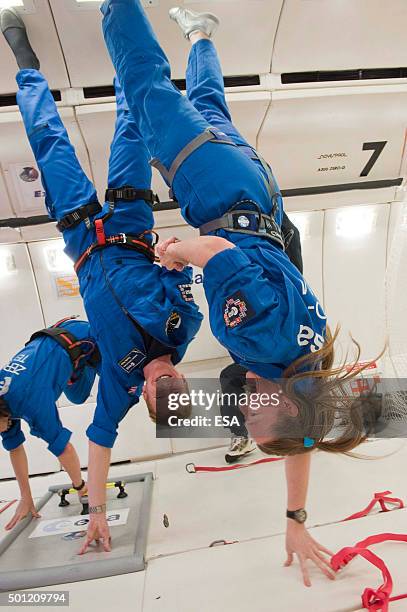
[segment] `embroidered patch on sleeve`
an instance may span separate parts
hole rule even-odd
[[[194,302],[194,297],[192,292],[192,288],[190,284],[181,284],[177,286],[181,294],[182,298],[185,302]]]
[[[238,291],[226,299],[224,309],[224,320],[227,327],[234,328],[242,324],[247,322],[254,317],[256,313],[242,292]]]
[[[167,321],[166,324],[165,330],[167,335],[179,328],[181,324],[181,317],[177,312],[173,311]]]
[[[145,354],[137,348],[134,348],[124,357],[117,364],[128,374],[130,374],[144,362],[146,358]]]

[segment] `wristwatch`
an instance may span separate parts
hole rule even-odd
[[[80,492],[85,486],[85,482],[82,478],[82,481],[80,485],[78,487],[76,486],[72,483],[72,488],[78,492]]]
[[[89,509],[89,514],[101,514],[106,512],[106,504],[102,504],[104,505],[90,506]]]
[[[287,515],[286,513],[287,518],[291,519],[295,521],[300,524],[302,524],[306,522],[307,518],[307,513],[305,509],[300,509],[295,511],[291,511],[287,510]]]

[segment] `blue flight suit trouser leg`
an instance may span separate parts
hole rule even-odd
[[[188,99],[206,120],[211,125],[219,129],[224,133],[249,156],[256,154],[255,150],[240,133],[234,125],[226,99],[223,74],[217,50],[211,40],[203,39],[193,44],[189,55],[186,76],[186,89]],[[278,195],[279,209],[275,215],[277,223],[281,226],[283,209],[282,198]],[[268,177],[259,159],[253,159],[253,163],[257,166],[258,171],[262,173],[267,181]],[[279,191],[277,183],[273,176],[275,189]]]
[[[158,159],[168,169],[182,149],[211,126],[192,104],[179,91],[172,83],[169,63],[154,34],[139,0],[108,0],[101,6],[104,15],[103,26],[105,40],[128,104],[151,156]],[[184,218],[192,225],[197,227],[224,214],[236,203],[246,200],[254,200],[266,214],[271,212],[272,204],[263,174],[238,147],[227,144],[208,142],[195,151],[181,166],[175,176],[173,190],[181,208]]]
[[[17,100],[23,119],[27,135],[37,163],[41,173],[42,182],[46,193],[46,206],[51,219],[59,221],[66,215],[81,206],[97,201],[97,196],[95,188],[82,169],[59,114],[54,100],[45,77],[38,70],[26,69],[19,72],[16,77],[19,88],[17,95]],[[89,244],[89,232],[82,223],[78,228],[71,229],[64,232],[64,237],[67,254],[76,260]]]

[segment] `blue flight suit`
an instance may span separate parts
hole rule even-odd
[[[125,92],[128,104],[151,155],[169,169],[179,153],[198,136],[212,126],[220,135],[225,134],[238,146],[216,142],[207,142],[194,151],[181,165],[175,175],[172,188],[186,222],[197,227],[222,216],[238,202],[242,208],[255,202],[265,214],[271,214],[273,205],[265,170],[259,159],[253,160],[253,150],[232,125],[224,94],[222,73],[214,46],[210,41],[201,41],[193,46],[187,74],[188,99],[184,97],[172,83],[169,63],[154,34],[139,0],[106,0],[102,6],[104,37],[117,74]],[[216,234],[224,237],[237,246],[218,254],[209,261],[204,270],[204,287],[209,306],[211,327],[215,336],[228,350],[236,362],[266,378],[278,378],[293,361],[310,351],[316,352],[323,345],[326,327],[326,317],[316,297],[282,249],[267,239],[218,229]],[[281,196],[277,195],[276,222],[281,225],[283,210]]]
[[[174,365],[182,359],[190,341],[194,338],[201,324],[202,316],[191,295],[192,269],[188,268],[183,272],[170,272],[149,261],[143,254],[116,246],[111,246],[93,254],[78,271],[81,292],[89,321],[102,356],[102,365],[96,409],[93,422],[86,431],[89,439],[102,446],[113,447],[117,434],[118,425],[131,407],[138,402],[144,382],[143,368],[149,360],[149,350],[153,350],[154,357],[170,353]],[[50,216],[59,220],[80,206],[97,201],[95,189],[82,170],[59,115],[45,78],[37,70],[21,70],[17,76],[19,90],[17,97],[29,140],[41,172],[43,183],[47,194],[46,203]],[[151,169],[148,163],[149,155],[140,137],[138,129],[128,109],[123,93],[116,79],[117,115],[116,127],[110,154],[108,188],[131,186],[137,189],[151,189]],[[122,233],[136,235],[153,228],[154,221],[151,208],[144,200],[130,201],[116,201],[114,214],[104,225],[106,236]],[[63,232],[67,255],[76,261],[89,245],[97,241],[93,224],[89,230],[82,223]],[[102,218],[108,211],[108,203],[95,218]]]
[[[72,363],[66,350],[50,337],[42,336],[33,340],[13,357],[9,363],[0,370],[0,394],[7,404],[13,424],[9,430],[1,434],[3,446],[7,451],[12,451],[24,443],[25,437],[21,429],[20,419],[29,423],[31,434],[47,442],[49,451],[57,457],[63,453],[73,433],[62,426],[56,403],[63,392],[73,404],[83,404],[89,397],[98,369],[89,365],[85,359],[74,373]],[[87,321],[70,320],[60,324],[59,327],[64,327],[78,339],[85,341],[83,347],[85,352],[89,351],[88,341],[96,344]]]

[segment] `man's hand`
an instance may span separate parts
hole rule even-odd
[[[90,515],[90,521],[88,527],[86,539],[79,553],[81,555],[85,553],[94,540],[98,543],[102,540],[104,552],[111,552],[111,540],[109,528],[106,517],[107,516],[103,513],[99,514],[94,514]]]
[[[177,249],[172,245],[176,245],[179,241],[176,237],[172,237],[160,243],[156,246],[156,251],[162,265],[166,267],[169,270],[176,270],[180,272],[183,271],[188,262],[184,260],[177,254]]]
[[[7,524],[4,529],[8,531],[14,528],[16,524],[17,524],[25,518],[26,518],[30,512],[33,518],[40,518],[41,516],[36,510],[34,502],[32,498],[23,499],[20,500],[20,501],[13,517]]]
[[[330,560],[327,556],[332,557],[334,554],[321,545],[311,537],[305,526],[289,519],[287,524],[286,541],[287,559],[285,563],[285,567],[291,566],[294,559],[294,554],[297,554],[301,569],[305,586],[310,587],[311,583],[307,565],[307,561],[310,560],[331,580],[335,580],[335,573],[330,564]]]

